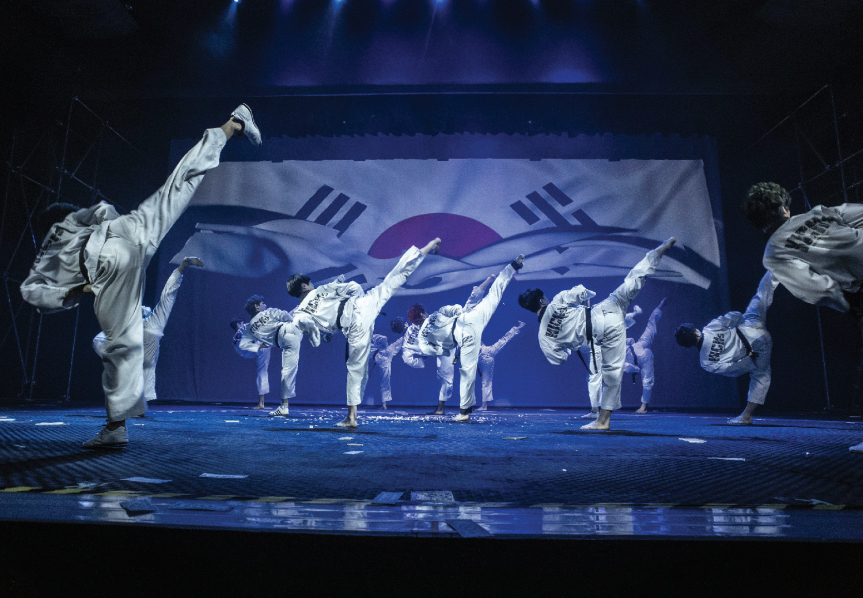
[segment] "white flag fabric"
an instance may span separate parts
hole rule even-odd
[[[245,206],[269,215],[250,227],[198,222],[197,231],[171,261],[176,264],[186,255],[197,255],[206,262],[208,271],[254,278],[264,277],[279,269],[310,274],[314,283],[341,274],[368,287],[380,282],[410,245],[422,246],[434,237],[442,237],[441,254],[428,256],[399,293],[415,295],[438,292],[480,282],[523,252],[528,258],[519,276],[522,281],[624,276],[643,254],[670,236],[678,237],[678,244],[667,254],[653,277],[708,288],[720,265],[720,249],[702,160],[500,159],[388,159],[261,162],[225,162],[206,176],[191,203],[198,206]]]

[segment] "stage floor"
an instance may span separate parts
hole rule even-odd
[[[145,417],[128,421],[130,444],[126,449],[93,451],[80,448],[103,425],[104,411],[98,408],[5,408],[0,411],[0,519],[8,521],[84,522],[265,531],[398,535],[528,537],[717,537],[863,541],[863,456],[847,449],[863,440],[863,424],[858,416],[757,417],[754,426],[727,426],[727,416],[682,413],[614,414],[610,432],[583,432],[580,409],[504,410],[473,414],[469,423],[458,424],[417,409],[360,410],[360,427],[352,431],[333,427],[346,409],[296,406],[288,418],[268,418],[264,412],[228,405],[156,404]]]

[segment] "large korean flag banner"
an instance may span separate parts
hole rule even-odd
[[[325,282],[340,274],[367,287],[379,283],[410,245],[421,246],[438,235],[442,240],[440,253],[427,258],[398,293],[422,295],[478,283],[523,252],[527,257],[520,281],[537,281],[613,277],[622,278],[646,251],[672,235],[679,243],[664,257],[654,278],[707,289],[720,264],[720,251],[702,160],[488,159],[408,160],[342,160],[224,163],[206,175],[192,202],[196,206],[239,206],[260,210],[269,215],[256,224],[243,226],[199,222],[184,248],[173,257],[173,264],[190,254],[203,258],[209,271],[255,278],[286,272],[307,272],[314,282]]]

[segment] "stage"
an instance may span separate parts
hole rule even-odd
[[[863,457],[847,449],[863,437],[863,423],[858,416],[757,416],[754,426],[727,426],[725,414],[617,412],[609,432],[581,432],[583,409],[506,409],[472,414],[469,423],[455,424],[448,417],[430,416],[417,409],[361,409],[359,429],[333,428],[345,409],[296,406],[289,417],[272,418],[242,405],[176,403],[155,405],[145,417],[127,421],[130,443],[125,449],[85,450],[79,445],[97,432],[105,417],[99,408],[48,408],[4,409],[0,415],[1,452],[0,503],[5,520],[109,522],[113,523],[354,534],[487,535],[506,537],[577,537],[590,536],[759,537],[863,541],[863,526],[853,524],[863,515]],[[141,512],[124,509],[136,498]],[[477,524],[460,530],[453,520]]]
[[[98,592],[102,583],[136,581],[131,596],[170,586],[176,592],[209,588],[230,595],[254,590],[273,595],[295,588],[340,591],[351,578],[376,591],[408,590],[415,596],[480,584],[488,591],[558,588],[578,564],[608,562],[631,573],[604,580],[589,574],[578,582],[581,588],[629,592],[649,582],[675,592],[667,577],[668,567],[684,568],[699,578],[686,591],[698,588],[710,595],[747,590],[769,591],[787,583],[805,592],[820,588],[832,595],[852,594],[863,546],[863,455],[848,452],[863,434],[860,416],[767,414],[748,427],[726,425],[729,413],[615,412],[610,432],[582,432],[581,409],[502,409],[472,414],[470,423],[456,424],[447,417],[429,416],[417,408],[361,409],[359,429],[334,428],[345,408],[294,406],[288,418],[271,418],[247,405],[158,402],[145,417],[127,421],[131,445],[121,450],[84,450],[79,445],[98,431],[105,417],[101,407],[5,407],[0,414],[0,513],[6,590],[34,596],[69,583]],[[759,562],[759,578],[730,575],[740,562]],[[357,571],[333,574],[343,566]],[[827,574],[844,569],[842,578]]]

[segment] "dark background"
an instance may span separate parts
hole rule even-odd
[[[443,133],[691,135],[715,137],[718,149],[731,308],[743,309],[759,282],[764,238],[737,213],[738,198],[754,182],[770,179],[792,189],[802,180],[811,204],[859,201],[863,174],[861,113],[863,49],[863,7],[853,1],[575,1],[451,0],[437,4],[429,0],[346,0],[337,4],[315,0],[218,2],[156,0],[131,3],[131,9],[113,0],[11,2],[0,7],[5,29],[0,40],[4,126],[0,136],[4,200],[0,250],[5,286],[0,309],[0,398],[57,400],[66,395],[73,337],[78,332],[69,396],[74,402],[101,402],[99,363],[88,344],[99,328],[90,308],[42,318],[22,302],[17,289],[35,253],[25,214],[60,198],[83,205],[103,196],[130,210],[162,182],[169,169],[170,140],[197,137],[202,127],[220,123],[239,101],[249,101],[266,136],[433,135]],[[774,373],[768,408],[776,410],[819,410],[827,403],[816,310],[780,289],[770,313]],[[842,314],[821,309],[829,397],[842,408],[856,407],[852,386],[860,335]],[[145,301],[151,303],[163,278],[152,268]],[[795,189],[793,211],[803,210],[804,193]],[[681,351],[670,352],[669,358],[695,358]],[[37,338],[36,385],[31,385]]]

